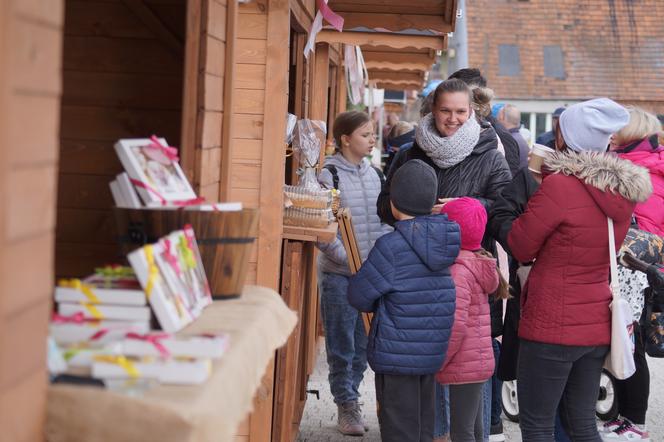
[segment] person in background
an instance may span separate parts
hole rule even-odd
[[[403,145],[412,144],[415,137],[415,130],[413,125],[407,122],[399,121],[396,124],[389,133],[387,138],[387,142],[389,155],[385,163],[384,171],[389,171],[389,167],[395,156]]]
[[[498,113],[497,121],[505,127],[518,144],[519,148],[519,168],[521,169],[528,166],[528,156],[530,149],[527,141],[523,137],[520,132],[521,120],[521,114],[518,108],[511,104],[506,104]]]
[[[619,247],[626,235],[635,203],[647,200],[653,189],[647,171],[619,158],[605,153],[610,136],[629,123],[629,114],[625,108],[604,97],[572,105],[562,113],[555,135],[557,149],[566,152],[554,154],[545,160],[544,174],[541,185],[528,202],[525,212],[513,222],[506,241],[513,257],[522,263],[534,262],[521,296],[520,341],[517,372],[521,432],[525,442],[553,442],[556,411],[560,404],[562,422],[571,440],[602,442],[595,423],[595,405],[598,396],[600,376],[611,338],[611,325],[607,218],[612,219],[615,226],[615,248]]]
[[[504,149],[504,154],[512,176],[519,170],[519,148],[516,142],[505,128],[496,120],[491,111],[482,116],[494,129]],[[463,81],[471,87],[487,88],[487,79],[482,75],[480,70],[476,68],[465,68],[457,71],[450,75],[449,79],[459,79]]]
[[[347,294],[350,272],[346,252],[339,235],[330,243],[317,243],[321,252],[318,263],[318,280],[321,299],[321,315],[324,325],[330,389],[338,408],[338,430],[345,435],[363,435],[366,429],[358,402],[359,394],[358,389],[367,365],[366,352],[367,338],[362,317],[358,311],[348,303]],[[350,208],[361,258],[365,260],[377,239],[392,229],[380,223],[376,210],[376,201],[381,188],[381,179],[367,159],[376,142],[373,124],[368,115],[362,112],[351,111],[339,114],[334,121],[333,134],[337,149],[335,155],[326,158],[324,167],[319,175],[319,181],[324,188],[338,187],[340,191],[340,206]]]
[[[558,125],[560,116],[565,109],[565,107],[556,108],[552,114],[552,130],[545,132],[541,134],[537,137],[535,142],[538,144],[542,144],[546,146],[551,148],[555,148],[555,131]]]
[[[394,173],[391,184],[390,205],[396,222],[395,231],[380,238],[357,274],[352,277],[348,289],[348,301],[360,311],[375,312],[371,324],[367,361],[375,372],[376,396],[379,407],[378,415],[382,442],[429,442],[433,439],[434,416],[434,376],[445,360],[454,318],[455,291],[450,269],[459,252],[461,239],[458,226],[443,215],[432,215],[432,208],[436,202],[437,177],[435,171],[423,161],[413,160],[406,163]]]
[[[464,197],[446,203],[440,211],[459,225],[461,234],[461,251],[451,270],[456,290],[456,302],[454,322],[446,359],[435,378],[439,383],[449,385],[450,419],[450,438],[452,442],[482,442],[484,438],[483,405],[482,401],[484,383],[493,376],[495,362],[493,355],[488,297],[498,289],[498,298],[506,299],[508,295],[508,283],[501,278],[495,258],[480,247],[487,221],[487,214],[484,208],[476,199]]]
[[[387,143],[389,133],[392,129],[400,120],[398,115],[393,112],[389,112],[386,116],[386,122],[382,129],[383,151],[385,153],[389,153],[389,147]]]
[[[640,272],[635,272],[620,264],[618,268],[619,280],[623,295],[629,302],[633,310],[635,346],[634,356],[636,371],[629,379],[615,381],[615,389],[619,415],[616,419],[604,424],[600,431],[604,442],[641,441],[650,439],[646,427],[646,417],[650,388],[650,374],[644,348],[644,333],[641,325],[642,313],[644,309],[644,291],[648,285],[646,275]],[[622,158],[648,169],[654,192],[647,201],[637,204],[633,214],[636,223],[634,227],[659,236],[664,236],[664,146],[660,146],[658,136],[661,131],[661,125],[655,116],[637,107],[628,107],[630,119],[627,125],[611,137],[610,150]],[[622,248],[630,249],[625,243]]]

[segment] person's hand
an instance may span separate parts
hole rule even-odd
[[[432,209],[432,214],[440,214],[441,210],[445,204],[458,198],[439,198],[438,200],[438,204],[434,205]]]

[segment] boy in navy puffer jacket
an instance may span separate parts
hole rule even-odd
[[[460,250],[460,233],[457,224],[447,220],[446,215],[430,215],[436,200],[437,178],[433,169],[421,160],[410,160],[396,172],[391,183],[390,195],[393,214],[398,221],[395,225],[395,231],[379,238],[359,272],[351,278],[348,291],[349,303],[360,311],[374,312],[368,344],[368,362],[376,374],[376,394],[379,404],[379,421],[383,441],[417,441],[432,440],[434,424],[434,375],[444,361],[453,323],[455,308],[455,287],[449,270]]]

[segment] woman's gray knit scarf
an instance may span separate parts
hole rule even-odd
[[[417,128],[415,138],[418,145],[425,153],[439,168],[444,169],[449,168],[459,163],[471,154],[479,139],[480,133],[480,126],[472,112],[468,119],[452,136],[448,137],[441,136],[438,130],[435,126],[435,121],[432,113],[430,113],[422,118]]]

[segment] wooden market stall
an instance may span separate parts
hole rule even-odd
[[[284,143],[286,113],[327,122],[329,128],[336,114],[346,109],[343,44],[361,45],[375,84],[392,88],[421,88],[428,63],[445,44],[444,34],[454,29],[456,0],[414,0],[405,9],[398,0],[329,1],[329,5],[346,19],[345,32],[322,30],[308,59],[302,54],[316,11],[316,0],[254,0],[241,4],[234,0],[53,0],[46,2],[0,0],[0,171],[2,251],[2,296],[0,306],[5,337],[0,345],[0,423],[10,440],[40,440],[46,399],[44,345],[55,276],[83,276],[96,266],[121,259],[110,208],[112,201],[107,183],[122,170],[112,146],[118,138],[159,134],[179,148],[181,163],[196,192],[211,201],[241,201],[246,208],[260,208],[259,231],[250,260],[247,282],[279,291],[287,305],[299,315],[298,327],[267,368],[254,400],[254,411],[237,430],[236,441],[291,441],[295,439],[306,398],[306,383],[315,363],[318,323],[315,241],[332,238],[336,231],[283,228],[283,183],[297,180]],[[396,34],[409,29],[433,30],[442,34],[415,35]],[[353,31],[362,26],[372,32]]]

